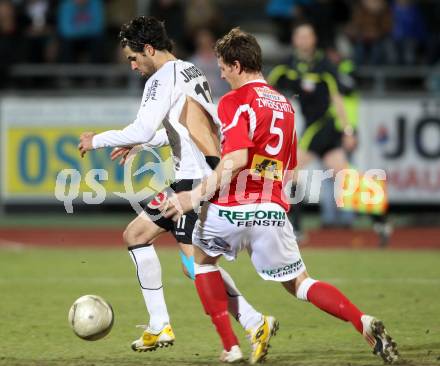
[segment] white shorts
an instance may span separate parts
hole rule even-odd
[[[234,260],[240,250],[247,249],[251,257],[252,262],[257,272],[263,279],[284,282],[295,278],[305,271],[306,267],[302,260],[293,230],[285,211],[281,206],[275,203],[263,203],[234,206],[230,207],[217,205],[206,201],[201,210],[193,231],[193,243],[208,255],[212,257],[222,255],[228,260]]]

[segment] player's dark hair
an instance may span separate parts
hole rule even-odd
[[[233,65],[235,61],[238,61],[245,72],[261,72],[262,68],[262,54],[261,49],[255,37],[252,35],[241,30],[238,27],[233,29],[216,42],[215,49],[217,56],[221,58],[226,65]]]
[[[171,52],[173,45],[167,34],[164,23],[153,17],[148,16],[140,16],[133,19],[129,22],[123,25],[119,34],[119,38],[122,49],[127,46],[135,52],[142,52],[146,43],[158,50],[165,50]]]

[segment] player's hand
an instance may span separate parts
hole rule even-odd
[[[94,132],[85,132],[80,135],[80,142],[78,145],[78,149],[80,152],[81,157],[85,157],[84,156],[87,151],[93,150],[93,146],[92,141],[95,134]]]
[[[357,139],[355,135],[351,134],[344,134],[343,136],[342,143],[343,147],[347,152],[351,152],[356,148],[357,144]]]
[[[119,158],[121,158],[118,164],[120,165],[124,165],[126,161],[129,154],[133,147],[132,146],[128,146],[126,147],[118,147],[113,149],[110,155],[110,159],[113,161]]]
[[[199,207],[200,203],[200,199],[197,199],[192,192],[194,191],[184,191],[179,193],[178,193],[171,196],[163,203],[159,209],[164,212],[164,216],[167,218],[172,218],[173,221],[178,221],[181,216],[185,213]]]

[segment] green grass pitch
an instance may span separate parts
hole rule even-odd
[[[203,312],[192,283],[181,275],[178,253],[174,250],[160,250],[166,298],[177,338],[174,347],[147,353],[133,353],[129,343],[141,334],[134,326],[148,321],[131,262],[125,249],[68,249],[0,249],[0,365],[76,365],[216,365],[221,348],[219,340],[208,318]],[[440,252],[394,251],[378,251],[304,250],[303,255],[311,276],[334,283],[365,312],[381,317],[397,342],[405,365],[440,365]],[[222,263],[230,272],[245,295],[262,312],[276,316],[280,322],[280,331],[273,341],[266,365],[381,365],[382,361],[372,355],[366,343],[350,324],[342,322],[318,310],[311,305],[294,299],[277,284],[261,280],[251,266],[246,254],[242,253],[236,263]],[[67,320],[68,309],[75,299],[83,294],[99,294],[112,303],[115,313],[115,325],[110,335],[100,341],[88,342],[77,338],[70,329]],[[250,351],[242,329],[234,324],[245,354]]]

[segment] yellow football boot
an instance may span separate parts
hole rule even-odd
[[[268,351],[270,338],[275,335],[279,328],[279,323],[274,317],[270,316],[263,316],[263,320],[262,324],[252,329],[247,330],[247,336],[251,344],[252,348],[252,352],[250,358],[250,364],[254,364],[263,361]]]
[[[146,326],[137,326],[145,329],[141,337],[132,343],[131,347],[133,350],[138,352],[153,351],[159,348],[171,346],[173,345],[175,338],[174,332],[168,323],[162,330],[157,333],[152,331]]]

